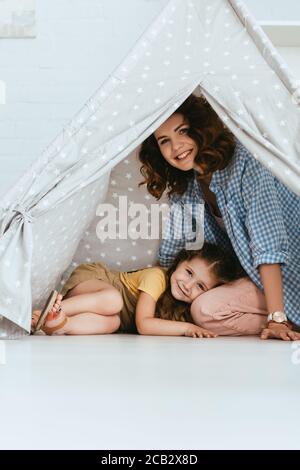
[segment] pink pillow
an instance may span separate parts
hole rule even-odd
[[[233,336],[248,335],[258,335],[267,322],[267,313],[265,299],[263,294],[249,278],[243,278],[238,280],[215,288],[201,295],[195,299],[191,306],[191,314],[195,324],[208,329],[220,335],[229,335]]]

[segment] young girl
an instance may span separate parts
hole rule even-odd
[[[249,277],[264,294],[268,312],[268,327],[261,332],[261,339],[276,338],[287,340],[300,338],[292,329],[300,326],[300,198],[281,183],[266,170],[231,133],[205,99],[191,95],[142,145],[139,157],[142,164],[141,171],[150,194],[159,199],[166,188],[172,204],[189,204],[205,202],[204,232],[206,241],[234,251]],[[169,267],[177,253],[185,246],[186,241],[184,232],[181,238],[163,240],[160,247],[159,260],[162,267]],[[170,222],[173,233],[179,230],[174,217]],[[238,288],[235,295],[239,296]]]
[[[218,336],[210,331],[193,324],[190,314],[190,305],[198,296],[219,285],[237,279],[243,275],[242,269],[236,260],[220,248],[206,242],[201,250],[181,251],[168,271],[159,267],[149,268],[131,272],[120,272],[108,270],[102,263],[84,264],[75,269],[66,283],[61,294],[56,297],[54,305],[50,309],[42,328],[47,335],[81,335],[113,333],[117,331],[132,333],[136,332],[146,335],[157,335],[203,337],[213,337]],[[41,313],[41,311],[34,311],[32,325],[34,329]]]

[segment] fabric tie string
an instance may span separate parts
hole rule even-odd
[[[19,205],[14,209],[9,209],[7,213],[5,215],[2,221],[0,232],[0,237],[5,233],[15,218],[19,218],[20,220],[24,220],[24,222],[33,223],[34,219],[24,207],[20,205]]]

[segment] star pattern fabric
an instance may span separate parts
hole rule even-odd
[[[76,253],[79,245],[85,259],[98,259],[98,248],[94,253],[91,238],[85,234],[95,218],[96,206],[106,198],[110,171],[132,152],[196,89],[203,94],[224,122],[254,157],[294,191],[299,194],[300,116],[300,86],[259,26],[239,0],[171,0],[125,58],[24,175],[0,202],[0,309],[1,313],[0,330],[1,337],[13,337],[30,329],[31,309],[42,303],[53,286],[61,282],[61,275],[77,257]],[[113,253],[112,264],[123,268],[123,255],[126,251],[127,260],[147,265],[151,257],[145,248],[142,259],[134,252],[139,244],[130,246],[130,252],[117,244],[121,251],[109,250],[109,256]],[[134,201],[136,194],[130,176],[132,170],[126,169],[123,174],[130,201]],[[114,193],[118,196],[118,188],[115,184]]]
[[[155,221],[151,216],[151,205],[158,204],[159,207],[170,206],[166,194],[158,201],[148,194],[145,184],[139,188],[139,184],[143,179],[139,170],[139,165],[137,159],[137,150],[132,153],[112,170],[105,200],[99,204],[96,210],[98,214],[84,233],[71,264],[63,275],[58,288],[61,288],[75,267],[82,263],[87,263],[99,261],[107,265],[109,268],[120,271],[131,271],[147,267],[151,267],[157,263],[157,255],[160,242],[162,235],[162,228],[161,219],[156,219],[158,227],[156,238],[151,238],[151,225]],[[147,212],[148,228],[147,232],[148,238],[144,238],[137,232],[138,239],[134,240],[130,231],[130,222],[135,219],[127,212],[126,217],[127,237],[122,239],[120,233],[118,225],[120,218],[119,205],[120,197],[126,197],[126,205],[138,203],[143,205],[143,209]],[[100,210],[104,216],[106,214],[101,209],[104,204],[109,204],[116,209],[116,215],[115,219],[117,223],[114,238],[108,238],[101,242],[100,234],[96,235],[97,227],[101,219]],[[124,218],[126,214],[122,214]]]

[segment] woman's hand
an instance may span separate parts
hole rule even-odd
[[[213,338],[218,336],[218,335],[208,330],[193,324],[189,324],[189,325],[186,330],[185,329],[184,336],[186,336],[196,338]]]
[[[260,338],[263,339],[280,339],[285,341],[298,340],[300,339],[300,333],[298,333],[289,328],[288,326],[271,322],[267,325],[267,327],[262,330]]]

